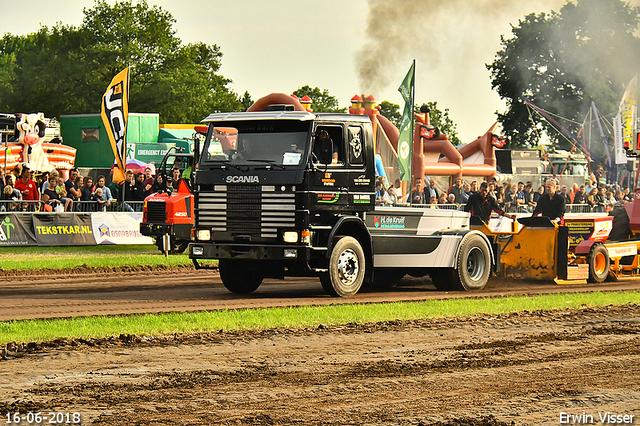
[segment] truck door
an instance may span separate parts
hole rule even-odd
[[[368,147],[365,146],[366,137],[362,126],[357,124],[349,124],[346,129],[346,134],[347,138],[346,142],[347,158],[349,173],[348,189],[349,193],[349,203],[354,210],[370,210],[375,202],[375,194],[373,194],[375,187],[375,182],[372,180],[375,175],[372,170],[368,170],[368,167],[373,167],[373,162]]]
[[[345,140],[345,131],[344,126],[337,124],[322,124],[316,126],[313,135],[311,160],[314,166],[310,174],[309,187],[311,198],[311,202],[318,210],[345,210],[349,204],[349,174],[348,161]]]

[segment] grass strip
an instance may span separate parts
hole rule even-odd
[[[7,247],[0,249],[0,267],[5,270],[18,270],[72,268],[84,265],[92,267],[153,266],[164,265],[175,266],[192,264],[187,254],[171,255],[165,258],[155,245],[99,245],[97,246],[68,246],[46,247]]]
[[[399,320],[408,320],[453,317],[465,317],[480,314],[503,314],[515,312],[565,309],[570,308],[633,304],[640,304],[640,291],[628,292],[565,293],[526,297],[505,297],[474,299],[456,299],[364,304],[344,304],[324,306],[302,306],[298,307],[224,310],[188,313],[143,314],[120,316],[97,316],[65,319],[43,320],[20,320],[0,322],[0,344],[11,342],[21,343],[52,340],[58,338],[102,338],[124,334],[143,336],[157,336],[178,333],[192,333],[225,330],[254,330],[280,328],[299,328],[352,323],[366,323]]]

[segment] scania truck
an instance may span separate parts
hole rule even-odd
[[[283,278],[287,276],[319,277],[324,290],[331,295],[345,297],[355,295],[363,284],[392,287],[406,274],[417,276],[429,275],[437,288],[444,290],[476,290],[484,287],[496,262],[495,247],[483,233],[469,228],[469,214],[462,211],[412,207],[377,206],[375,202],[375,146],[372,119],[362,115],[308,112],[296,110],[285,104],[268,104],[260,111],[212,114],[203,121],[208,127],[205,142],[195,148],[197,166],[194,173],[195,222],[188,254],[197,268],[211,267],[206,260],[217,259],[221,280],[228,290],[238,293],[254,292],[265,278]],[[231,127],[238,137],[231,141],[225,135]]]

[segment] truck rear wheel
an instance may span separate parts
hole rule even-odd
[[[589,273],[588,283],[600,283],[606,280],[609,274],[610,260],[608,252],[605,246],[601,244],[595,244],[591,249],[588,257]]]
[[[352,237],[346,236],[337,241],[333,247],[329,261],[329,272],[323,273],[320,277],[321,284],[326,292],[332,296],[347,297],[351,296],[357,293],[362,285],[364,279],[366,266],[364,252],[358,241]]]
[[[224,286],[230,291],[234,293],[246,294],[255,291],[261,285],[263,278],[258,267],[254,261],[241,259],[219,259],[219,273]]]
[[[434,286],[440,291],[449,291],[457,289],[451,284],[455,280],[453,277],[454,270],[446,268],[433,268],[428,272]]]
[[[491,257],[490,250],[484,239],[478,235],[468,235],[462,242],[459,250],[456,264],[456,268],[451,271],[451,279],[450,283],[453,289],[464,290],[468,291],[473,290],[481,290],[486,284],[490,275],[491,269]]]

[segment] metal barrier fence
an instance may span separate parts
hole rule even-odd
[[[70,211],[75,212],[142,212],[144,203],[143,201],[128,201],[121,203],[113,201],[108,205],[99,203],[95,201],[74,201]],[[18,201],[10,200],[0,200],[0,212],[27,212],[50,213],[55,213],[64,212],[55,209],[51,204],[51,211],[47,208],[47,204],[40,200],[22,200]],[[64,203],[60,205],[64,206]]]
[[[565,206],[565,213],[595,213],[608,212],[612,206],[603,204],[597,204],[593,207],[587,204],[569,204]],[[402,207],[424,208],[433,209],[464,210],[465,204],[455,205],[457,204],[411,204],[405,203],[391,204],[379,203],[379,205],[393,207],[393,206]],[[504,209],[506,212],[520,214],[524,215],[533,213],[535,207],[531,206],[519,206],[516,208]]]

